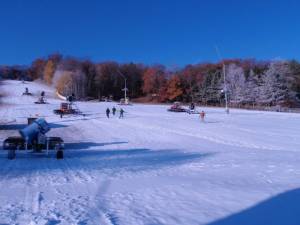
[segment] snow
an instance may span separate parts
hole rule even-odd
[[[0,152],[0,224],[134,224],[209,224],[214,225],[237,224],[266,224],[279,225],[300,224],[300,209],[298,205],[300,193],[300,114],[234,110],[229,115],[225,114],[222,108],[200,108],[208,114],[203,124],[197,115],[167,112],[167,106],[135,104],[131,106],[122,106],[125,111],[125,119],[120,119],[116,116],[107,119],[105,115],[106,107],[121,109],[116,103],[96,102],[77,102],[78,107],[86,116],[68,116],[60,118],[52,113],[53,109],[58,108],[61,101],[55,97],[55,89],[36,82],[5,81],[1,89],[7,94],[0,109],[0,122],[5,124],[0,127],[0,143],[9,136],[18,135],[18,129],[26,125],[27,117],[37,115],[45,118],[53,126],[48,136],[61,136],[66,143],[65,160],[55,160],[53,151],[48,158],[45,154],[18,152],[16,160],[7,160],[5,151]],[[41,105],[33,104],[41,90],[46,90],[47,101],[51,104]],[[35,96],[21,96],[27,86]]]

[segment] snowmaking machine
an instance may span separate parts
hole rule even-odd
[[[60,115],[60,116],[64,115],[73,114],[81,114],[81,112],[78,108],[74,102],[75,101],[75,97],[73,93],[71,96],[66,97],[67,102],[64,102],[60,104],[60,108],[58,109],[53,110],[54,114]]]
[[[48,103],[45,99],[45,93],[46,92],[42,91],[40,96],[36,102],[33,103],[38,104],[47,104]]]
[[[56,150],[56,154],[57,158],[63,158],[64,141],[59,137],[46,137],[46,133],[50,131],[50,126],[45,119],[41,118],[38,119],[34,118],[28,118],[28,124],[24,129],[19,130],[20,136],[9,137],[3,141],[3,150],[8,150],[8,158],[11,159],[15,158],[15,151],[18,150],[27,150],[25,151],[31,150],[34,152],[42,152],[46,150],[47,155],[49,150]]]
[[[25,91],[25,93],[24,91],[22,95],[30,95],[31,97],[32,93],[30,93],[28,88],[26,86]]]

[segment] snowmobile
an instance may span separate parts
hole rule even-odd
[[[36,119],[38,118],[28,118],[28,124],[24,129],[19,130],[20,136],[11,136],[4,140],[3,145],[3,149],[8,151],[8,158],[11,159],[15,158],[15,150],[32,150],[35,152],[41,152],[44,150],[48,151],[54,149],[58,152],[64,150],[64,141],[59,137],[46,137],[46,133],[50,131],[50,127],[48,123],[42,118]]]
[[[168,111],[173,112],[187,112],[187,109],[186,109],[182,107],[180,102],[174,102],[172,106],[168,109]]]

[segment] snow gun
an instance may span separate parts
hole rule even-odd
[[[35,152],[41,152],[46,149],[47,155],[49,150],[54,149],[62,156],[62,151],[64,148],[64,144],[63,140],[59,137],[46,137],[46,133],[50,131],[50,126],[45,119],[41,118],[35,119],[37,118],[28,118],[28,125],[24,128],[18,131],[21,136],[17,136],[9,137],[4,141],[3,145],[3,149],[8,150],[27,150],[31,149]]]

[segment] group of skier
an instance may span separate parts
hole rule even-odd
[[[119,117],[120,119],[124,117],[124,112],[125,112],[121,107]],[[110,116],[110,112],[111,112],[109,108],[106,109],[106,115],[108,119]],[[113,106],[112,111],[113,116],[115,116],[117,109],[114,107]]]

